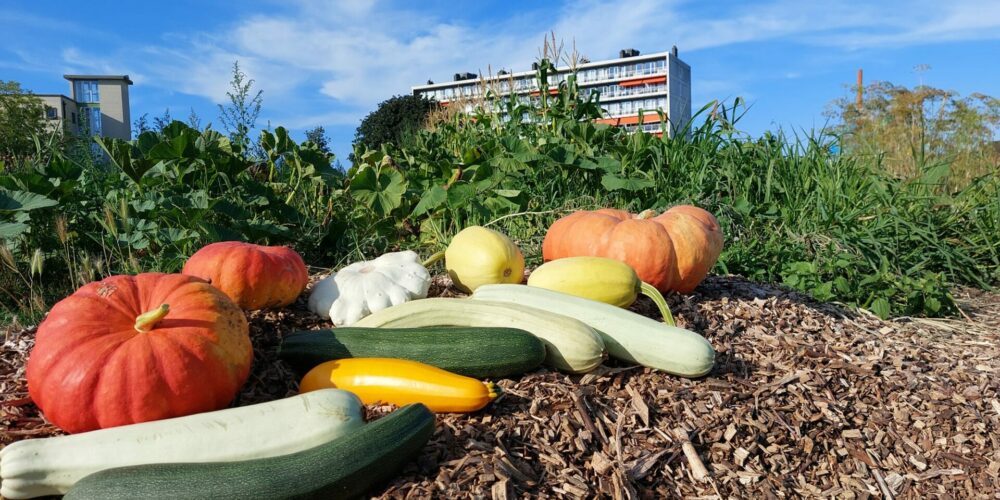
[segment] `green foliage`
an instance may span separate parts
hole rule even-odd
[[[305,132],[306,140],[315,144],[317,149],[327,154],[331,154],[331,150],[329,148],[329,139],[326,134],[324,127],[321,126],[317,126]]]
[[[397,144],[385,144],[377,151],[355,148],[360,161],[349,173],[354,198],[371,213],[398,222],[375,241],[396,241],[411,234],[428,246],[438,245],[465,225],[495,223],[516,236],[530,253],[536,252],[546,228],[568,208],[617,207],[638,211],[692,202],[717,214],[726,235],[726,247],[716,270],[784,283],[824,301],[833,300],[868,308],[883,316],[914,314],[944,315],[958,312],[947,287],[957,283],[989,288],[1000,278],[1000,237],[997,231],[1000,212],[1000,179],[988,175],[957,191],[946,188],[950,163],[929,164],[907,181],[887,174],[882,159],[832,153],[837,137],[821,131],[811,136],[790,139],[780,132],[756,140],[739,133],[734,125],[743,111],[742,102],[718,109],[700,125],[687,124],[692,136],[670,139],[594,124],[595,110],[576,93],[574,78],[566,78],[551,97],[542,91],[534,103],[487,97],[471,115],[453,114]],[[537,77],[545,89],[548,65],[542,62]]]
[[[331,157],[310,143],[298,144],[290,140],[284,128],[262,133],[258,146],[266,157],[261,163],[248,160],[234,150],[228,137],[209,128],[201,132],[175,120],[159,132],[145,131],[132,141],[101,138],[97,141],[108,157],[108,166],[84,169],[60,153],[52,154],[49,160],[0,176],[0,247],[11,255],[0,268],[0,281],[11,282],[5,309],[42,311],[53,299],[101,275],[152,271],[177,272],[187,257],[206,243],[225,240],[245,240],[268,244],[292,244],[313,262],[331,258],[343,228],[337,206],[331,201],[339,196],[343,175],[330,167]],[[45,272],[33,273],[35,259],[44,265]],[[23,295],[29,300],[17,299],[12,308],[9,302]]]
[[[871,158],[901,178],[913,178],[938,165],[948,188],[963,186],[981,175],[996,174],[1000,168],[1000,150],[996,147],[995,139],[1000,128],[1000,99],[978,93],[963,97],[956,93],[927,86],[909,88],[885,82],[876,82],[864,88],[862,105],[858,107],[853,96],[835,100],[827,114],[839,121],[837,132],[841,137],[844,149],[853,155]]]
[[[0,158],[22,157],[36,152],[34,138],[50,135],[46,130],[45,117],[45,106],[41,100],[22,88],[17,81],[0,81]]]
[[[255,80],[251,79],[240,69],[238,60],[233,65],[233,74],[227,96],[230,102],[227,106],[218,105],[220,113],[219,117],[224,130],[228,133],[233,149],[241,155],[246,156],[251,153],[252,145],[250,138],[250,132],[254,129],[262,107],[262,90],[253,91]],[[261,151],[253,151],[258,156]]]
[[[36,155],[0,173],[0,281],[6,314],[37,313],[80,284],[107,274],[178,270],[186,257],[207,242],[235,239],[294,246],[310,264],[331,267],[405,247],[428,254],[441,248],[459,229],[476,223],[502,229],[521,245],[530,266],[539,264],[541,242],[550,223],[573,210],[603,207],[660,211],[677,204],[695,204],[717,214],[727,241],[715,271],[782,283],[819,299],[864,307],[884,317],[915,314],[946,315],[957,312],[949,287],[959,283],[988,289],[1000,279],[1000,177],[986,175],[955,187],[948,182],[954,172],[948,158],[924,162],[905,179],[888,173],[886,156],[834,153],[841,137],[821,131],[805,137],[789,137],[779,131],[755,139],[739,132],[736,125],[745,108],[740,100],[729,106],[706,106],[674,137],[638,134],[594,122],[602,115],[598,97],[582,98],[572,75],[530,101],[500,96],[490,80],[482,83],[488,90],[469,115],[440,109],[421,127],[372,147],[361,141],[355,145],[353,166],[345,173],[330,166],[334,159],[316,139],[296,144],[282,127],[263,132],[254,144],[233,143],[234,136],[173,122],[158,131],[144,131],[132,141],[100,140],[108,163],[95,165],[61,150],[62,145],[35,140]],[[536,73],[540,88],[548,89],[552,65],[543,59]]]
[[[368,149],[379,149],[383,144],[392,143],[397,144],[407,135],[420,128],[423,124],[427,116],[438,104],[423,97],[408,95],[395,96],[379,104],[376,110],[367,115],[356,130],[354,141],[355,146],[362,145]]]

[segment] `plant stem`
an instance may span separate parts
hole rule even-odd
[[[640,287],[642,294],[650,298],[658,307],[665,323],[671,326],[675,326],[675,321],[665,299],[659,291],[649,283],[642,282]]]
[[[442,250],[433,254],[426,260],[422,263],[424,267],[429,267],[444,257],[446,250]]]

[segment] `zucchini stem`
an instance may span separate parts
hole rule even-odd
[[[663,321],[670,326],[675,326],[675,321],[663,295],[653,286],[650,284],[645,282],[641,282],[640,291],[641,289],[642,294],[650,298],[657,306],[663,318]]]
[[[438,261],[444,257],[446,250],[442,250],[433,254],[421,264],[425,267],[428,268]]]
[[[488,396],[491,401],[495,400],[498,396],[502,395],[503,391],[501,387],[497,385],[492,382],[485,382],[484,384],[488,390]]]

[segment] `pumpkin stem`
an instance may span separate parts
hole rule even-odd
[[[423,266],[428,268],[438,261],[443,258],[445,254],[445,249],[435,253],[422,263]]]
[[[665,323],[671,326],[675,326],[675,321],[665,299],[659,291],[655,287],[650,284],[645,282],[641,282],[640,289],[642,294],[650,298],[658,307]]]
[[[155,309],[144,313],[137,317],[134,327],[137,332],[144,333],[151,331],[156,324],[158,322],[166,316],[169,311],[169,304],[163,304]]]
[[[501,387],[496,385],[492,382],[486,382],[485,385],[488,390],[488,396],[491,401],[494,400],[501,395],[503,391]]]
[[[654,209],[648,209],[641,212],[634,217],[637,219],[650,219],[654,217],[656,213]]]

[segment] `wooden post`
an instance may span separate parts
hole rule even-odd
[[[862,109],[863,101],[863,73],[860,67],[857,74],[857,87],[856,106],[859,111]]]

